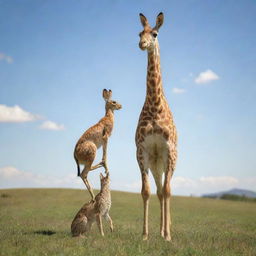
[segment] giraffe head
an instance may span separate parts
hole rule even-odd
[[[149,50],[154,49],[154,47],[157,42],[157,37],[159,28],[162,26],[164,20],[164,16],[162,12],[160,12],[157,17],[156,20],[156,24],[154,28],[151,28],[148,22],[146,17],[141,13],[140,12],[140,17],[141,23],[144,29],[143,30],[139,35],[140,37],[139,48],[140,46],[141,50]]]
[[[106,103],[105,107],[107,111],[108,110],[111,109],[112,111],[121,109],[122,107],[122,105],[115,101],[111,100],[112,95],[112,91],[110,90],[104,89],[103,92],[103,97]]]

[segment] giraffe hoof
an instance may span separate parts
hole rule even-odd
[[[165,238],[163,229],[160,233],[161,237],[164,238]]]
[[[143,234],[143,241],[147,241],[148,239],[148,235],[147,234]]]
[[[171,240],[171,236],[166,236],[164,237],[165,241],[166,241],[170,242]]]

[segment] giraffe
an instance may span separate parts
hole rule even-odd
[[[171,241],[170,228],[171,221],[170,218],[170,198],[171,194],[170,181],[174,171],[177,157],[177,136],[176,129],[171,112],[164,94],[162,83],[160,65],[160,55],[157,37],[159,29],[165,20],[162,12],[157,16],[155,28],[151,28],[145,16],[140,13],[140,20],[144,30],[139,34],[140,38],[139,46],[141,50],[147,50],[148,56],[146,96],[145,101],[139,119],[135,138],[137,150],[137,160],[141,172],[142,186],[141,193],[143,200],[144,211],[143,234],[143,240],[148,240],[148,212],[150,192],[150,187],[148,174],[150,169],[154,179],[157,189],[157,195],[160,202],[160,208],[161,212],[160,219],[160,235],[167,241]]]

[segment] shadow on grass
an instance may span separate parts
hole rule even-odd
[[[45,235],[50,236],[56,234],[56,232],[55,231],[47,230],[37,230],[39,231],[34,231],[34,234]]]

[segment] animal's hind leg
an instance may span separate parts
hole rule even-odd
[[[94,195],[92,187],[87,178],[88,172],[86,169],[86,166],[81,174],[81,177],[85,185],[91,196],[92,200],[96,199],[95,198],[95,195]]]
[[[105,219],[109,222],[110,226],[110,229],[112,233],[113,231],[113,223],[111,218],[108,212],[104,217],[105,217]]]

